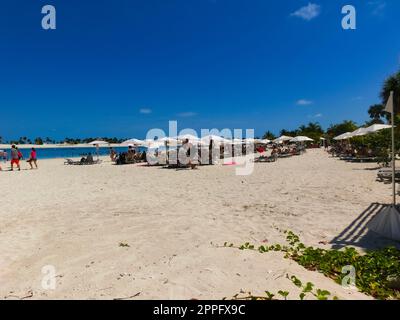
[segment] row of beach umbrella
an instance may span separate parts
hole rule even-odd
[[[188,139],[191,143],[208,144],[213,140],[215,144],[234,144],[253,143],[268,144],[272,142],[279,144],[286,142],[310,142],[315,140],[305,136],[292,137],[284,135],[272,141],[267,139],[227,139],[217,135],[210,135],[200,138],[190,134],[186,134],[176,137],[167,137],[156,140],[150,140],[130,139],[121,143],[124,145],[140,146],[151,147],[149,146],[163,145],[166,143],[173,144],[177,144],[177,142]],[[338,141],[345,140],[355,137],[362,136],[385,129],[388,129],[392,126],[381,124],[375,124],[367,128],[360,128],[352,132],[347,132],[336,137],[333,139]],[[110,144],[107,141],[96,140],[89,143],[91,145],[97,146]]]
[[[196,136],[189,134],[185,134],[177,137],[166,137],[155,140],[145,139],[147,140],[131,139],[127,140],[122,143],[124,145],[139,146],[150,147],[155,148],[167,144],[173,146],[187,139],[190,143],[208,145],[213,141],[216,145],[225,144],[235,144],[254,143],[262,143],[267,144],[271,142],[270,140],[264,139],[263,140],[259,139],[227,139],[220,136],[214,135],[210,135],[200,138]]]
[[[200,138],[190,134],[186,134],[175,137],[167,137],[156,140],[148,140],[130,139],[122,143],[122,145],[138,146],[142,146],[147,147],[156,148],[167,144],[171,146],[176,145],[181,142],[187,139],[189,142],[197,144],[209,145],[212,140],[216,145],[226,144],[258,144],[281,143],[289,141],[292,142],[308,142],[313,140],[307,137],[303,136],[294,137],[282,136],[272,141],[267,139],[256,139],[252,138],[246,139],[227,139],[223,137],[215,135],[210,135]]]
[[[374,133],[385,129],[389,129],[392,127],[389,125],[379,124],[375,124],[371,126],[366,128],[360,128],[356,130],[353,132],[347,132],[338,136],[333,139],[337,141],[344,140],[346,140],[355,137],[364,136],[368,134]]]

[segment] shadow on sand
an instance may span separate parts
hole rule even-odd
[[[347,246],[353,246],[368,250],[378,249],[390,246],[394,246],[400,249],[400,243],[398,242],[387,239],[371,231],[367,228],[367,224],[387,205],[377,203],[373,203],[365,210],[347,227],[337,236],[330,241],[333,249],[340,249]]]

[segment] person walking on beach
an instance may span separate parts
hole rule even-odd
[[[17,166],[18,170],[19,172],[20,170],[20,166],[19,162],[22,155],[18,149],[17,149],[15,145],[12,145],[11,152],[11,171],[13,171],[14,167],[14,163]]]
[[[37,160],[37,154],[35,148],[32,148],[31,151],[29,160],[26,161],[30,164],[31,169],[33,169],[33,167],[32,162],[33,162],[36,168],[37,169],[38,169]]]

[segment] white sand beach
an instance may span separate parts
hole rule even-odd
[[[306,154],[272,163],[255,164],[254,174],[247,176],[235,176],[235,166],[207,166],[194,170],[175,170],[137,165],[113,166],[106,157],[101,165],[89,166],[63,166],[63,159],[39,160],[39,170],[6,171],[0,172],[0,194],[3,200],[0,211],[0,298],[59,299],[113,299],[117,298],[150,299],[219,299],[233,296],[242,290],[262,295],[264,291],[288,290],[290,299],[298,299],[299,290],[285,277],[294,275],[304,282],[309,281],[343,299],[371,299],[364,294],[343,288],[321,274],[308,271],[293,261],[284,259],[281,252],[262,254],[230,248],[217,248],[225,242],[264,244],[285,243],[285,235],[277,229],[295,231],[306,245],[330,248],[336,244],[331,242],[373,203],[390,203],[391,186],[376,182],[375,164],[346,163],[332,158],[322,150],[309,150]],[[42,288],[42,267],[51,264],[56,268],[56,288],[50,291]],[[366,242],[348,242],[363,251]],[[121,242],[130,246],[121,247]],[[29,166],[23,162],[23,169]]]

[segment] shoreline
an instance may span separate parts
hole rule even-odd
[[[38,149],[47,149],[68,148],[96,148],[96,146],[89,144],[70,144],[66,145],[62,144],[46,144],[42,145],[28,144],[16,144],[16,146],[20,149],[29,149],[33,148]],[[99,146],[99,148],[120,147],[128,147],[127,145],[117,144],[111,144],[107,145],[103,145]],[[0,150],[3,149],[11,149],[12,144],[0,144]]]

